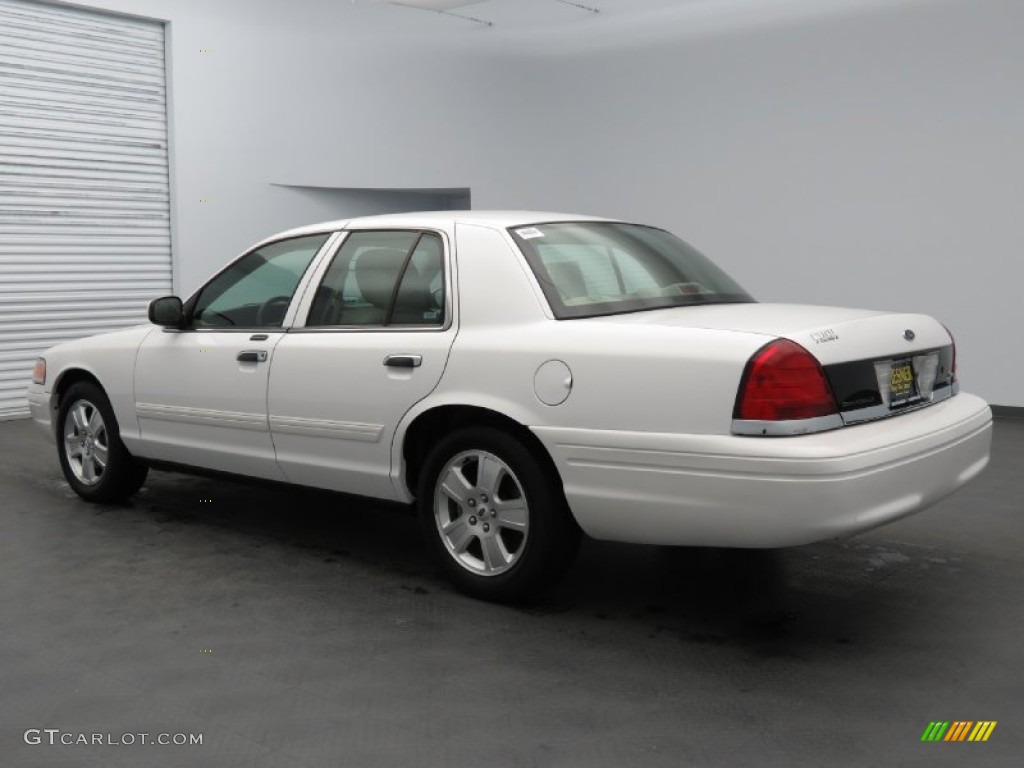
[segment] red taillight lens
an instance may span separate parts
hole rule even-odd
[[[779,339],[760,349],[748,363],[738,396],[735,411],[735,418],[744,420],[777,421],[814,418],[838,413],[836,404],[820,364],[806,349],[789,340]]]

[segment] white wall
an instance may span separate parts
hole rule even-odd
[[[171,21],[168,36],[170,69],[175,230],[175,289],[188,294],[218,267],[257,240],[285,228],[313,221],[423,206],[430,196],[394,190],[471,188],[470,178],[488,174],[500,180],[503,161],[494,124],[501,125],[492,101],[518,74],[505,66],[487,66],[493,57],[485,53],[448,53],[443,33],[451,28],[443,24],[425,36],[418,31],[422,17],[402,9],[345,2],[286,3],[254,0],[91,0],[77,5]],[[328,188],[387,190],[379,193],[327,192]]]
[[[186,293],[214,268],[258,238],[284,227],[334,215],[322,199],[274,186],[472,188],[474,207],[547,208],[619,216],[666,225],[708,253],[763,300],[831,303],[932,312],[954,329],[960,345],[964,386],[1000,404],[1024,406],[1024,364],[1014,339],[1021,329],[1020,192],[1024,171],[1023,53],[1024,3],[1014,0],[727,0],[684,3],[627,26],[617,38],[603,18],[576,34],[526,36],[476,29],[430,14],[339,0],[285,3],[232,0],[89,0],[93,6],[171,20],[178,289]]]
[[[570,118],[562,151],[573,152],[573,170],[550,192],[583,211],[650,220],[669,226],[712,256],[761,299],[849,305],[930,312],[952,327],[958,340],[963,384],[998,404],[1024,406],[1024,362],[1019,337],[1024,328],[1024,268],[1021,256],[1024,183],[1024,4],[1018,0],[966,0],[922,3],[893,1],[858,14],[816,15],[778,23],[708,29],[703,37],[684,35],[642,47],[573,56],[560,84]]]

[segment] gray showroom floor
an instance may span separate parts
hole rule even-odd
[[[283,766],[478,766],[482,768],[513,766],[1018,766],[1024,746],[1024,421],[997,422],[993,464],[977,483],[924,514],[858,538],[775,552],[676,550],[587,542],[569,578],[539,604],[520,610],[476,602],[452,592],[426,560],[413,519],[403,511],[318,493],[239,486],[156,472],[132,505],[97,507],[79,501],[61,479],[53,450],[28,422],[0,423],[0,766]],[[73,745],[25,744],[26,729],[59,729],[61,734],[202,734],[202,746]],[[998,720],[988,743],[921,743],[921,734],[931,720]]]

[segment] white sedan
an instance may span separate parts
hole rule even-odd
[[[958,391],[954,342],[944,326],[926,315],[759,303],[693,248],[662,229],[605,219],[529,212],[434,212],[337,221],[291,230],[263,241],[218,272],[186,301],[166,296],[150,304],[151,324],[56,346],[37,362],[29,395],[32,416],[56,442],[61,468],[71,487],[85,499],[102,502],[127,497],[141,487],[150,465],[227,473],[416,504],[430,548],[449,577],[466,593],[511,601],[535,593],[569,567],[582,532],[600,539],[654,544],[759,547],[796,545],[868,529],[923,509],[976,477],[988,463],[992,413],[983,399]]]

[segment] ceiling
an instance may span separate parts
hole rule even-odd
[[[678,8],[682,5],[704,3],[708,0],[358,0],[381,5],[399,6],[406,11],[430,12],[447,17],[450,23],[467,23],[482,26],[492,26],[503,31],[521,32],[556,27],[573,27],[590,22],[610,23],[628,17],[635,18],[643,16],[654,10]]]
[[[335,41],[344,34],[347,45],[362,45],[380,55],[379,40],[446,51],[471,50],[489,55],[521,57],[569,57],[589,51],[628,50],[739,31],[756,31],[831,16],[895,11],[912,5],[969,0],[292,0],[286,3],[274,0],[172,0],[202,3],[204,11],[234,25],[243,24],[303,36],[319,35]]]
[[[942,0],[351,0],[355,7],[370,11],[398,35],[400,29],[443,38],[448,45],[466,44],[491,50],[523,54],[571,54],[582,49],[624,48],[642,46],[656,41],[797,22],[811,18],[897,9],[902,6],[932,3]]]

